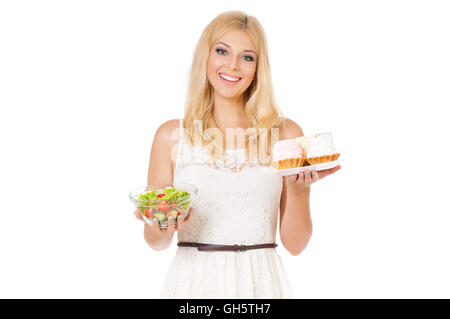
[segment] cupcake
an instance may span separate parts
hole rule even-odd
[[[287,139],[278,141],[274,146],[272,153],[272,166],[279,170],[294,168],[298,167],[302,167],[305,159],[305,154],[303,149],[300,144],[295,141],[295,139]]]
[[[300,144],[305,151],[305,161],[304,166],[318,164],[337,160],[340,154],[335,147],[333,143],[333,139],[331,133],[321,133],[308,136],[304,136],[295,138],[296,142]]]

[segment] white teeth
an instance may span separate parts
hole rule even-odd
[[[220,73],[219,72],[219,76],[227,80],[232,81],[237,81],[241,78],[235,78],[224,75]]]

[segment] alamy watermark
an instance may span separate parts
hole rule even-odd
[[[248,144],[249,159],[252,161],[258,161],[264,165],[271,164],[271,159],[268,147],[272,148],[275,143],[279,141],[279,128],[270,128],[270,143],[267,143],[269,138],[269,128],[258,128],[259,134],[259,139],[256,128],[249,128],[245,130],[241,128],[226,128],[224,137],[221,130],[217,128],[209,128],[203,131],[202,120],[194,120],[194,135],[193,141],[194,147],[204,147],[209,155],[214,151],[219,157],[222,157],[226,150],[243,149],[245,148],[245,138],[248,134]],[[181,136],[180,127],[172,132],[171,139],[176,140]],[[176,160],[177,156],[177,152],[174,144],[171,154],[172,160]],[[182,136],[190,137],[191,132],[183,128]],[[225,145],[225,151],[222,146]],[[235,138],[237,146],[235,146]]]

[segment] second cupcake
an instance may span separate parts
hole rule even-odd
[[[331,133],[327,132],[328,133],[320,133],[308,136],[296,137],[296,142],[300,144],[304,150],[306,159],[305,160],[304,165],[311,165],[323,163],[337,160],[340,155],[335,146],[333,142],[333,138]]]

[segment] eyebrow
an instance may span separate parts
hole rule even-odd
[[[228,47],[229,48],[231,47],[227,44],[223,42],[217,42],[217,44],[222,44]],[[256,56],[256,52],[252,50],[245,50],[242,52],[253,52]]]

